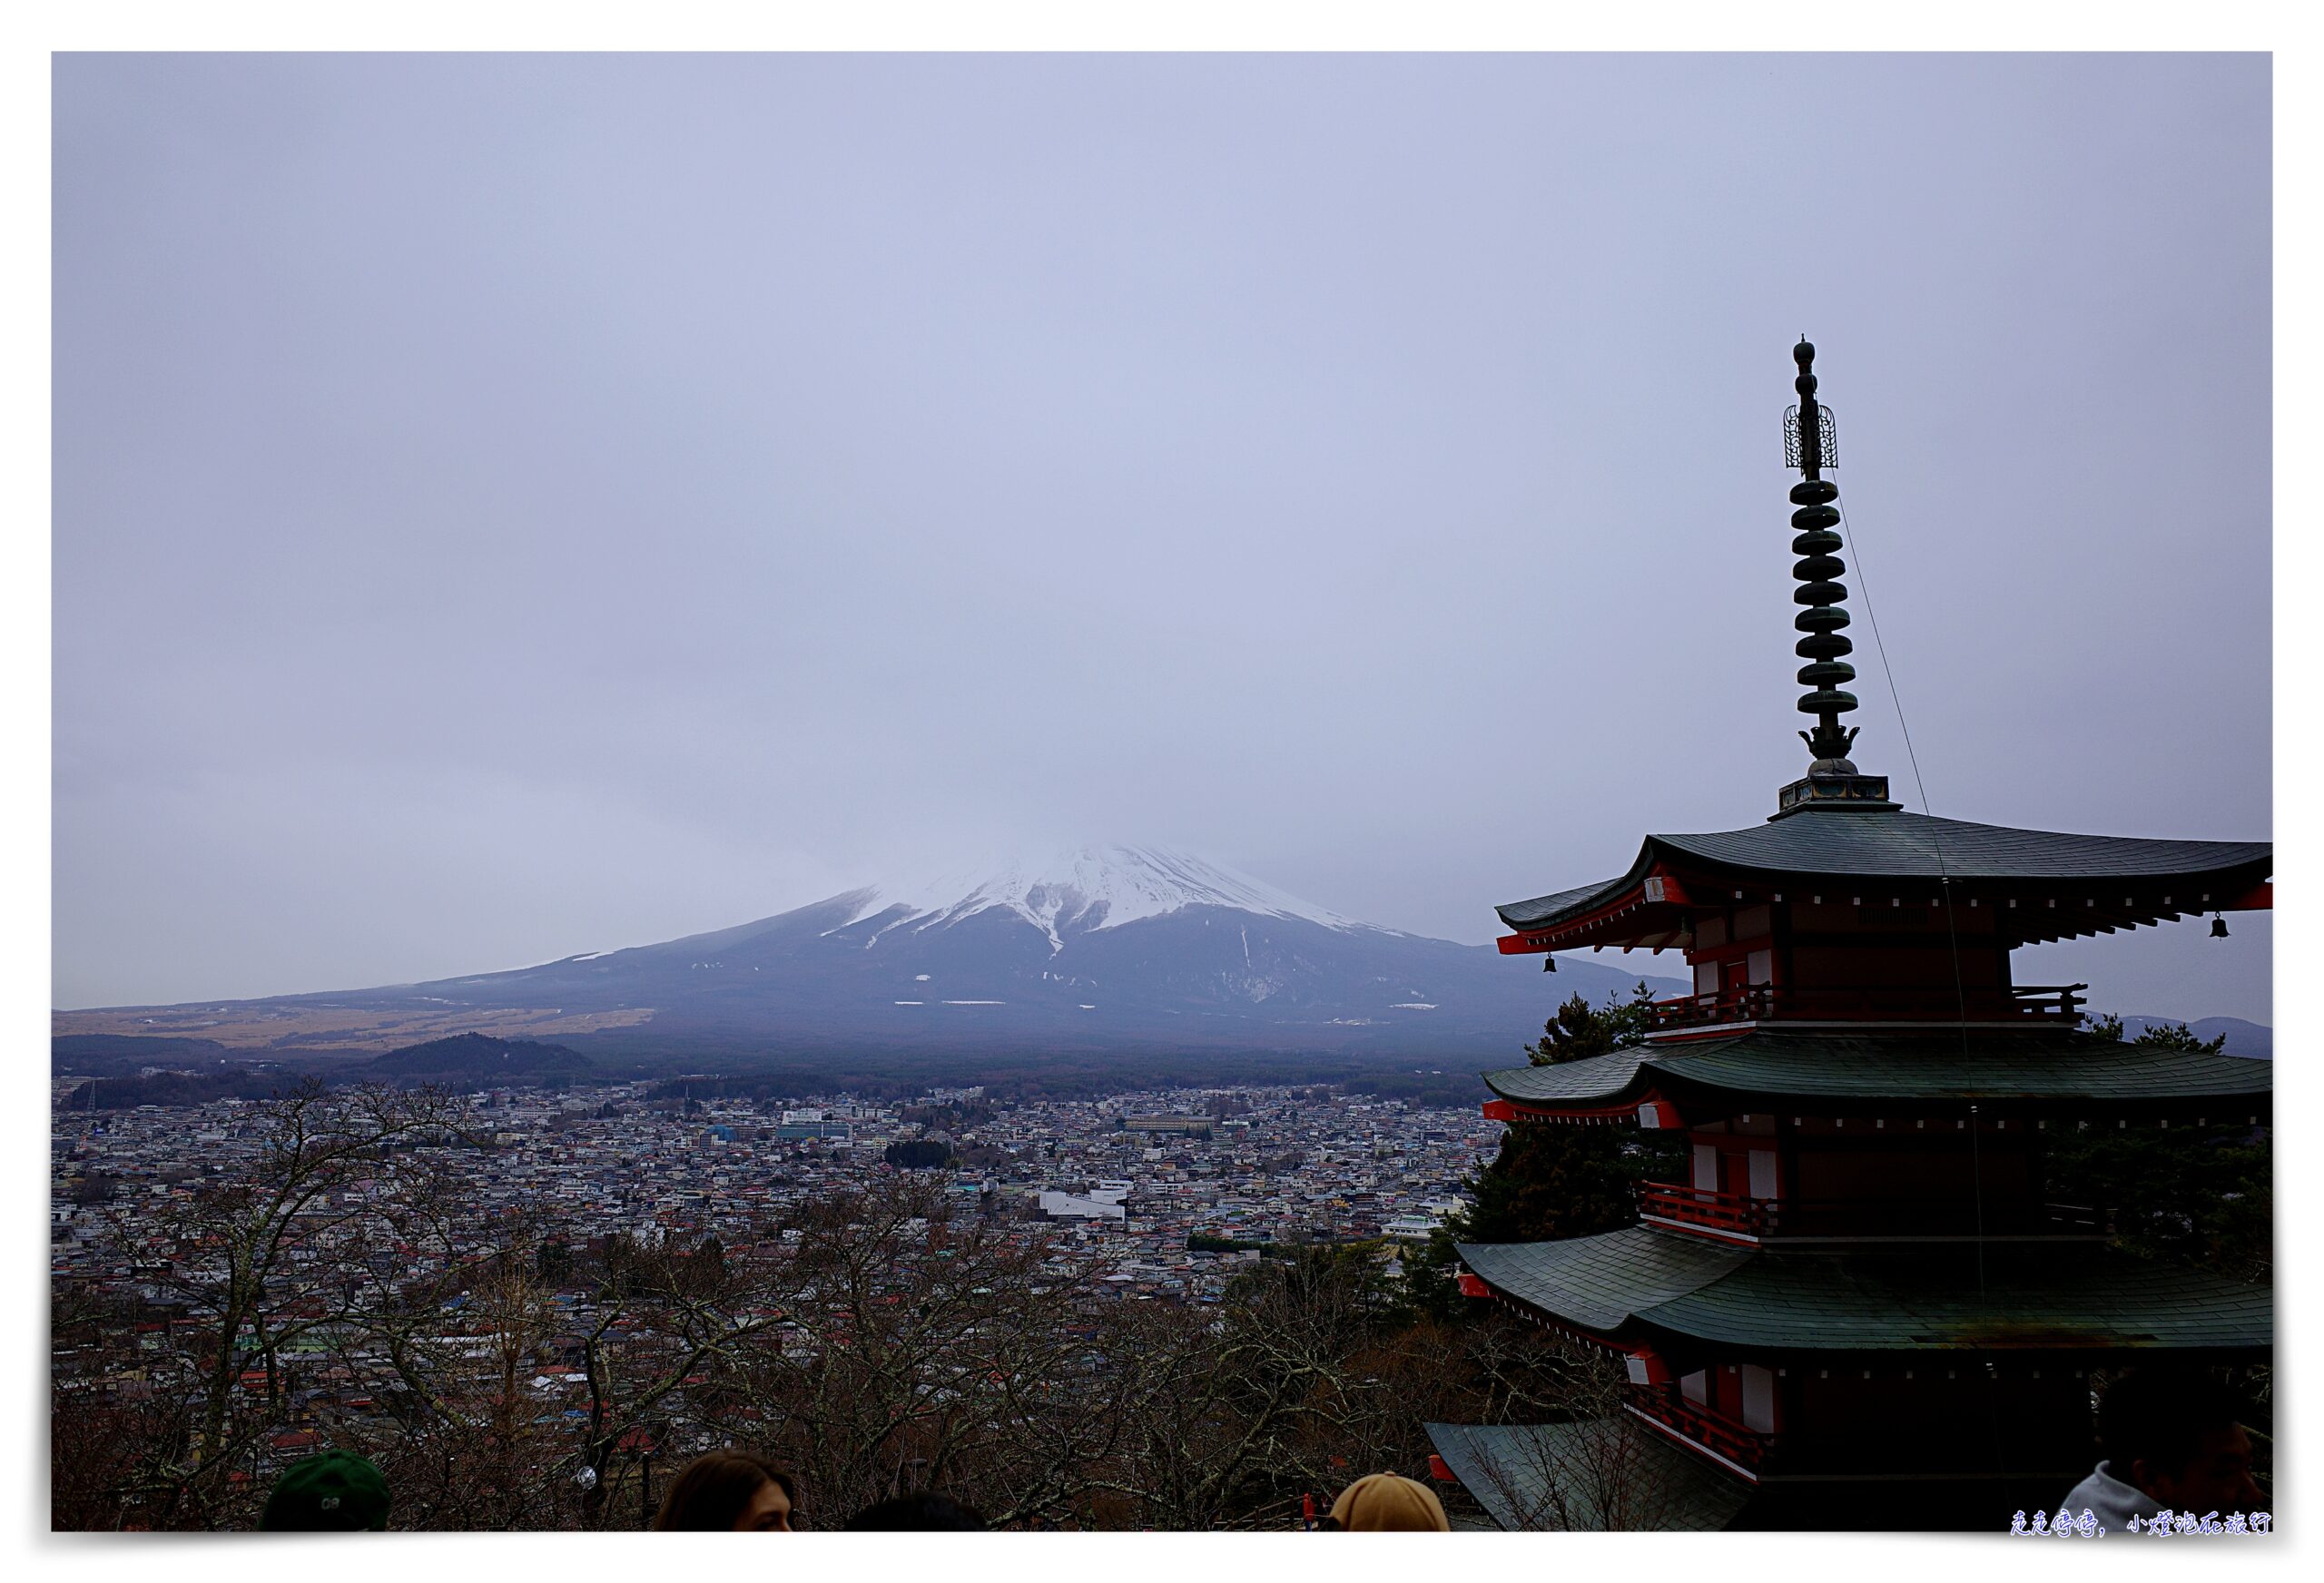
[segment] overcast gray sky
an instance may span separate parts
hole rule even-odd
[[[1188,845],[1349,915],[1468,941],[1495,932],[1490,905],[1615,873],[1644,834],[1748,825],[1800,770],[1780,426],[1797,334],[1816,339],[1853,531],[1862,764],[1921,805],[1863,612],[1867,581],[1936,813],[2041,828],[2236,840],[2270,835],[2270,67],[2261,56],[1510,57],[61,57],[55,71],[54,986],[61,1007],[251,995],[449,976],[725,926],[996,841],[1091,838]],[[2269,1018],[2269,924],[2250,917],[2218,943],[2191,925],[2029,954],[2022,978],[2083,978],[2117,1010]]]

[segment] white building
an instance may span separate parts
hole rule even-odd
[[[1041,1214],[1051,1218],[1061,1218],[1127,1220],[1126,1209],[1118,1198],[1108,1198],[1092,1195],[1087,1196],[1044,1189],[1039,1195],[1039,1206]]]

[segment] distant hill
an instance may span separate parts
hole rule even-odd
[[[188,1060],[185,1047],[205,1041],[123,1038],[118,1043],[138,1047],[123,1052],[103,1045],[94,1057],[80,1055],[78,1067],[61,1050],[54,1058],[56,1072],[91,1073],[59,1102],[65,1110],[107,1111],[147,1106],[193,1106],[230,1098],[260,1102],[288,1092],[310,1076],[334,1085],[356,1083],[469,1085],[585,1077],[598,1069],[589,1057],[562,1046],[468,1035],[431,1041],[358,1063],[343,1062],[300,1071],[283,1070],[275,1061],[252,1062],[245,1051],[226,1061],[211,1053]]]
[[[93,1076],[73,1087],[58,1104],[65,1111],[95,1112],[133,1109],[144,1106],[190,1108],[226,1099],[265,1101],[293,1089],[300,1079],[294,1074],[239,1065],[205,1071],[159,1071],[151,1076]]]
[[[147,1066],[185,1070],[216,1067],[230,1058],[228,1047],[211,1039],[105,1034],[80,1034],[57,1037],[52,1040],[52,1069],[58,1074],[132,1075]],[[233,1052],[246,1059],[247,1052]]]
[[[468,1034],[438,1039],[393,1051],[352,1067],[348,1076],[359,1079],[499,1081],[555,1076],[577,1076],[593,1071],[596,1064],[589,1057],[564,1046]]]
[[[2178,1018],[2125,1015],[2122,1019],[2126,1037],[2134,1037],[2150,1027],[2185,1026],[2197,1038],[2207,1040],[2225,1035],[2224,1054],[2256,1058],[2272,1058],[2272,1027],[2233,1017],[2211,1017],[2187,1022]]]

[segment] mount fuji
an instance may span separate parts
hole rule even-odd
[[[999,1050],[1422,1053],[1451,1059],[1512,1059],[1559,1001],[1578,990],[1596,1003],[1630,990],[1640,973],[1571,959],[1548,978],[1529,959],[1354,920],[1194,854],[1157,846],[1088,845],[1004,858],[922,878],[864,887],[742,925],[655,944],[586,954],[518,970],[374,989],[189,1007],[59,1014],[55,1032],[196,1036],[231,1046],[306,1050],[384,1048],[463,1031],[555,1039],[580,1047],[629,1053]],[[1648,977],[1658,994],[1684,993],[1677,979]]]

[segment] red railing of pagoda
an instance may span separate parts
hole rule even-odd
[[[1652,1025],[1659,1029],[1736,1022],[1781,1020],[1881,1020],[1931,1021],[2021,1022],[2042,1027],[2073,1027],[2078,1023],[2084,984],[1968,989],[1924,986],[1822,988],[1762,985],[1737,990],[1679,997],[1651,1003]]]
[[[1657,1182],[1639,1183],[1640,1209],[1643,1214],[1754,1237],[1765,1236],[1771,1227],[1770,1202],[1745,1195]]]
[[[1680,1436],[1742,1467],[1756,1471],[1766,1462],[1774,1437],[1753,1432],[1707,1408],[1691,1401],[1678,1390],[1632,1390],[1627,1402],[1636,1411],[1657,1421]]]

